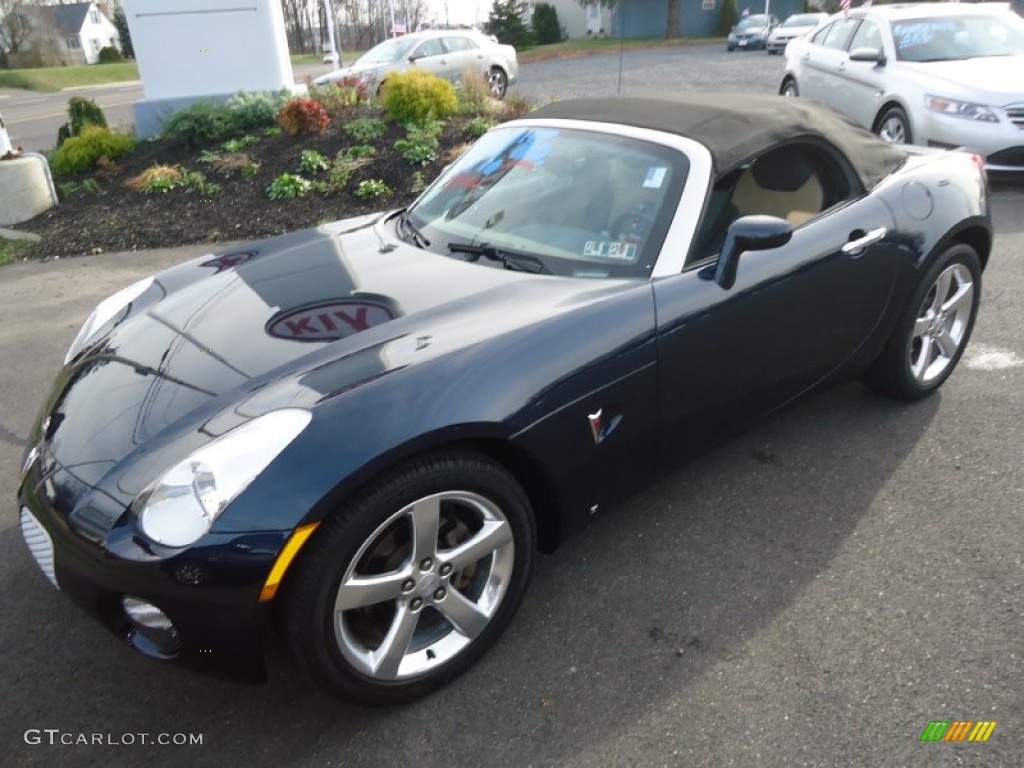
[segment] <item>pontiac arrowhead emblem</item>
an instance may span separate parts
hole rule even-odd
[[[595,445],[597,445],[601,442],[602,436],[602,420],[603,408],[594,413],[588,415],[588,418]]]

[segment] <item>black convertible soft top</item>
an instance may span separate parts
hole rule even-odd
[[[709,148],[717,173],[726,172],[744,163],[765,149],[801,137],[814,137],[831,143],[847,157],[866,189],[871,188],[906,160],[905,151],[883,141],[829,108],[810,100],[751,94],[715,94],[700,92],[675,93],[573,100],[555,103],[531,113],[529,117],[596,121],[653,129],[690,138]]]

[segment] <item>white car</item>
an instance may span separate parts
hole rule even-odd
[[[772,55],[783,52],[786,46],[790,41],[803,36],[812,31],[829,17],[827,13],[802,13],[790,15],[781,25],[774,28],[769,35],[766,46],[768,53]]]
[[[491,38],[473,30],[461,29],[457,30],[431,30],[390,39],[379,44],[362,56],[353,65],[320,76],[313,81],[316,86],[351,78],[364,84],[371,93],[378,93],[390,72],[401,72],[413,67],[421,67],[456,84],[469,74],[478,73],[486,79],[491,95],[498,100],[505,97],[508,87],[518,80],[518,64],[516,51],[512,46],[496,43]]]
[[[861,8],[835,16],[810,36],[790,42],[785,51],[786,69],[780,88],[781,95],[811,97],[832,107],[890,142],[949,148],[964,147],[982,156],[989,170],[1024,171],[1024,20],[1001,4],[922,3]]]

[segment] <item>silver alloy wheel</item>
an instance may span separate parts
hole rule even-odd
[[[458,655],[488,626],[507,592],[515,563],[515,550],[511,525],[502,510],[487,498],[469,491],[448,491],[421,498],[392,514],[360,547],[341,580],[334,603],[334,635],[342,655],[361,673],[378,680],[400,680],[428,673]]]
[[[785,97],[793,98],[798,96],[796,84],[794,80],[788,80],[784,86],[781,94]]]
[[[891,113],[883,122],[880,126],[878,132],[878,136],[882,139],[892,144],[903,144],[907,143],[907,128],[904,120],[899,114]]]
[[[927,294],[919,310],[909,344],[908,357],[911,375],[919,384],[928,384],[943,374],[952,363],[965,340],[975,300],[975,290],[970,270],[963,263],[954,263],[942,271]]]
[[[488,85],[491,96],[498,100],[503,99],[507,89],[507,79],[505,75],[500,69],[494,68],[488,73],[487,80]]]

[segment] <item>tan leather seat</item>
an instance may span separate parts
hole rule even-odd
[[[797,148],[785,147],[759,157],[737,182],[732,199],[732,204],[741,216],[759,214],[775,216],[786,220],[795,226],[813,217],[823,209],[824,192],[814,168],[804,152]]]

